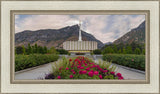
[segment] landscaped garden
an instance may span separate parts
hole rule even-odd
[[[117,73],[115,72],[116,66],[112,65],[111,67],[111,63],[101,62],[99,62],[99,64],[94,63],[92,60],[85,57],[80,56],[78,57],[68,59],[64,58],[60,61],[59,62],[54,64],[52,73],[46,75],[45,79],[121,79],[119,80],[124,79],[121,73]]]

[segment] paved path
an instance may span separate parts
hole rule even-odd
[[[23,80],[30,79],[37,79],[44,78],[45,74],[47,74],[51,72],[52,70],[52,64],[55,62],[51,62],[53,63],[50,63],[43,65],[37,67],[33,69],[33,68],[25,70],[18,72],[15,73],[15,80],[20,79],[25,79]],[[116,70],[122,74],[125,79],[139,79],[143,80],[142,79],[144,80],[145,78],[145,74],[143,73],[138,72],[133,70],[127,69],[125,67],[117,65],[117,69]],[[100,57],[98,58],[96,58],[95,61],[96,62],[100,59],[102,58]]]
[[[55,62],[53,62],[43,65],[41,65],[37,67],[33,68],[31,68],[17,72],[15,74],[15,80],[20,80],[21,79],[25,80],[32,79],[41,79],[45,77],[45,74],[47,74],[51,72],[52,70],[52,64]]]

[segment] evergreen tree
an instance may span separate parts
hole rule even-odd
[[[114,52],[114,53],[118,53],[118,50],[116,45],[115,44],[113,48]]]
[[[23,44],[22,48],[23,52],[23,56],[24,55],[26,54],[26,50]]]
[[[57,52],[55,48],[53,47],[51,47],[49,53],[54,54],[58,53]]]
[[[126,54],[126,51],[124,47],[123,50],[123,54]]]
[[[34,49],[35,47],[35,53],[38,53],[38,47],[36,43]]]
[[[31,45],[30,47],[30,43],[28,43],[27,52],[27,54],[31,54],[32,50]]]
[[[119,49],[118,52],[120,55],[122,53],[121,49]]]
[[[136,48],[135,50],[135,54],[141,54],[141,52],[139,48]]]
[[[47,52],[47,48],[48,47],[44,46],[44,51],[45,55]]]
[[[143,55],[145,55],[145,49],[143,49],[142,52]]]
[[[128,54],[132,54],[132,47],[131,46],[127,46],[126,49],[126,53]]]
[[[110,53],[114,53],[113,49],[110,47],[108,47],[104,49],[102,53],[105,54]]]
[[[15,50],[16,54],[23,54],[23,48],[21,46],[17,46],[19,47],[16,47],[16,52]]]

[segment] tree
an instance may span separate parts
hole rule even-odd
[[[26,54],[26,50],[23,44],[22,48],[23,52],[23,56],[24,55]]]
[[[27,52],[27,54],[31,54],[32,53],[32,49],[30,45],[30,43],[28,43]]]
[[[122,53],[121,49],[119,49],[118,52],[120,55]]]
[[[15,50],[16,54],[23,54],[23,48],[21,46],[17,46],[19,47],[16,47],[16,52]]]
[[[123,50],[123,54],[126,54],[126,51],[124,47]]]
[[[37,44],[34,45],[35,51],[35,53],[38,53],[38,48]]]
[[[113,49],[110,47],[108,47],[104,49],[102,53],[105,54],[110,53],[114,53]]]
[[[45,54],[47,53],[47,47],[45,45],[43,49]]]
[[[141,54],[141,52],[139,48],[136,48],[135,50],[135,54]]]
[[[116,45],[115,44],[113,48],[114,52],[114,53],[118,53],[118,50]]]
[[[92,52],[95,54],[101,54],[101,50],[99,49],[97,49]]]
[[[54,54],[58,53],[57,52],[55,48],[53,47],[51,47],[49,53]]]
[[[132,47],[131,46],[127,46],[126,49],[126,53],[128,54],[132,54]]]
[[[145,49],[143,49],[142,52],[143,55],[145,55]]]

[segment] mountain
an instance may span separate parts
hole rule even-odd
[[[69,26],[59,29],[43,29],[34,31],[28,30],[24,30],[26,31],[20,32],[15,34],[15,46],[19,46],[24,45],[26,47],[28,44],[29,42],[32,46],[33,45],[37,43],[37,45],[42,46],[47,46],[49,48],[53,46],[56,48],[62,48],[63,46],[63,42],[66,41],[73,40],[71,41],[76,41],[78,40],[79,32],[79,26],[77,25],[72,25],[74,26]],[[82,34],[82,40],[87,41],[96,41],[98,44],[98,48],[104,47],[103,46],[104,44],[100,41],[98,40],[92,35],[83,31],[81,32]]]
[[[121,44],[119,43],[127,44],[131,44],[133,42],[140,44],[144,44],[145,42],[145,21],[141,23],[138,27],[133,29],[127,33],[125,34],[124,35],[113,42],[115,44]]]
[[[108,42],[104,43],[104,45],[108,45],[113,43],[111,42]]]

